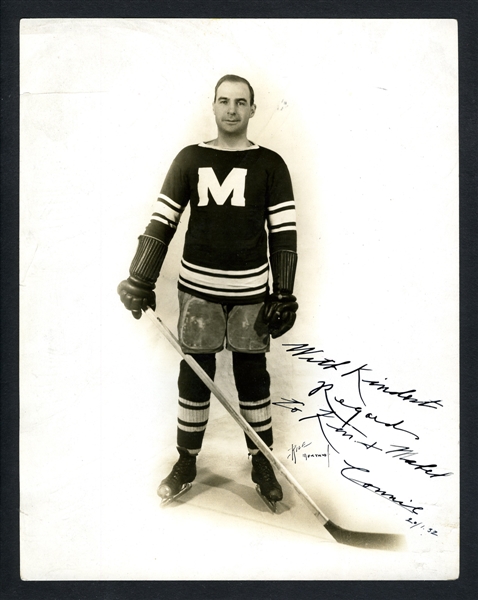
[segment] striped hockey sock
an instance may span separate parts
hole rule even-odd
[[[272,448],[273,438],[270,393],[270,378],[266,366],[266,358],[264,353],[256,354],[250,354],[233,352],[233,371],[239,398],[240,413],[267,445]],[[258,448],[246,434],[246,441],[249,453],[253,455],[258,452]]]
[[[180,365],[178,384],[179,391],[177,429],[177,445],[188,450],[192,454],[198,454],[201,448],[209,417],[210,399],[211,392],[207,387],[197,376],[187,363],[183,360]],[[215,354],[194,354],[193,357],[210,378],[214,379],[216,367]]]

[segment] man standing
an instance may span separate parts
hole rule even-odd
[[[130,276],[117,287],[121,300],[137,319],[148,306],[155,308],[155,285],[170,242],[188,201],[191,209],[178,282],[180,311],[178,327],[179,342],[184,353],[191,354],[206,373],[214,380],[216,364],[214,355],[225,347],[232,352],[233,375],[238,393],[240,413],[270,448],[273,442],[269,375],[266,366],[266,355],[271,337],[278,337],[293,327],[298,306],[293,291],[297,260],[297,239],[294,201],[291,181],[287,166],[279,155],[248,140],[247,136],[248,122],[255,114],[254,92],[248,81],[235,75],[225,75],[216,84],[213,106],[218,136],[213,140],[184,148],[176,157],[166,177],[151,220],[139,242],[130,270]],[[209,414],[210,391],[184,360],[180,363],[177,433],[178,461],[157,490],[164,504],[189,488],[196,475],[196,458],[201,448]],[[267,459],[246,434],[247,449],[252,458],[252,477],[265,501],[273,508],[283,497],[282,490]],[[272,294],[269,288],[269,270],[268,251],[272,276]]]

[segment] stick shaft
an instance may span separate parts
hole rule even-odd
[[[312,499],[286,468],[277,458],[249,424],[235,409],[230,401],[194,359],[192,355],[184,354],[177,339],[163,322],[154,312],[150,307],[144,312],[148,317],[160,330],[164,336],[171,344],[201,380],[206,385],[236,422],[291,485],[315,516],[325,525],[329,520]]]

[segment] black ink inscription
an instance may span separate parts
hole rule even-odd
[[[324,430],[321,420],[323,418],[337,419],[343,423],[340,427],[336,427],[330,423],[326,423],[327,427],[331,428],[337,433],[350,440],[354,438],[353,434],[345,430],[344,427],[348,426],[367,439],[367,435],[350,423],[355,416],[360,413],[362,407],[358,407],[360,410],[359,410],[347,420],[343,419],[334,409],[331,404],[327,392],[328,391],[333,388],[333,384],[327,384],[323,381],[319,382],[319,387],[311,392],[316,393],[319,389],[323,389],[325,398],[329,409],[323,408],[319,408],[321,414],[317,413],[309,416],[300,418],[299,421],[306,420],[312,418],[317,418],[322,432],[327,442],[337,454],[339,452],[333,445],[328,438]],[[342,401],[338,401],[341,405],[346,406]]]
[[[364,405],[366,405],[365,400],[363,399],[361,387],[361,372],[364,371],[371,371],[371,369],[366,368],[367,366],[365,363],[364,365],[346,373],[344,373],[340,376],[345,377],[351,375],[354,373],[357,373],[357,379],[358,393],[361,400]]]
[[[372,444],[368,444],[364,442],[358,441],[360,440],[355,440],[355,443],[358,443],[363,445],[367,450],[372,449],[380,451],[383,451],[383,449],[376,446],[377,442],[376,441]]]
[[[298,412],[302,412],[302,409],[299,408],[295,405],[300,405],[302,406],[306,405],[302,402],[298,401],[294,399],[289,399],[281,398],[281,402],[273,402],[272,404],[280,407],[283,408],[289,409],[291,413]]]
[[[318,387],[313,389],[309,391],[308,395],[309,397],[313,395],[322,390],[327,391],[329,391],[334,388],[333,384],[328,383],[324,381],[318,381],[317,383],[319,384]]]
[[[415,460],[411,460],[409,457],[418,455],[411,448],[404,446],[390,445],[393,449],[386,452],[386,454],[391,454],[393,458],[397,458],[414,468],[414,470],[422,471],[431,478],[449,476],[453,474],[452,472],[440,473],[434,473],[433,470],[437,468],[437,464],[418,464]]]
[[[348,474],[346,476],[345,472],[350,471],[359,471],[363,473],[371,473],[368,469],[354,466],[344,460],[344,463],[348,466],[341,470],[341,475],[348,480],[361,487],[397,505],[414,514],[418,514],[418,510],[423,510],[423,507],[406,504],[402,501],[397,499],[394,495],[381,489],[380,487],[372,483],[361,481],[360,479],[356,479]]]
[[[327,453],[315,453],[311,454],[303,453],[302,456],[307,460],[311,458],[325,458],[327,457]]]
[[[301,360],[316,364],[326,369],[333,368],[336,372],[338,367],[348,364],[350,364],[350,361],[346,361],[339,363],[332,359],[317,359],[311,357],[308,355],[325,352],[322,350],[318,350],[306,344],[283,344],[283,346],[290,346],[292,347],[285,351],[290,352],[297,351],[291,356],[297,356]]]
[[[404,423],[404,419],[395,423],[388,423],[383,421],[379,421],[376,416],[371,413],[367,413],[365,416],[366,419],[369,419],[378,424],[384,425],[386,427],[390,427],[395,430],[410,434],[417,440],[420,439],[418,435],[412,432],[399,427],[397,426]]]
[[[324,430],[321,420],[323,418],[334,418],[334,412],[326,409],[320,408],[319,410],[323,413],[321,414],[317,413],[313,415],[308,415],[310,416],[300,418],[299,421],[302,421],[310,419],[317,418],[321,431],[329,446],[338,454],[340,454],[339,452],[333,445],[328,438]]]
[[[414,389],[400,392],[396,391],[392,391],[389,387],[376,380],[372,380],[362,379],[362,382],[367,383],[369,385],[382,392],[402,399],[402,400],[422,406],[435,409],[439,407],[443,409],[442,400],[435,400],[423,401],[419,400],[411,395],[417,391]]]
[[[359,397],[364,405],[366,404],[362,395],[361,383],[365,383],[374,389],[383,393],[399,398],[404,401],[420,406],[434,409],[443,408],[442,399],[424,401],[417,399],[412,395],[417,391],[414,389],[403,391],[393,391],[389,387],[378,380],[368,379],[361,378],[362,371],[373,371],[365,364],[340,375],[343,377],[357,373]],[[346,361],[338,362],[333,359],[327,358],[318,358],[314,355],[324,353],[324,350],[315,348],[305,343],[300,343],[290,344],[282,344],[287,347],[286,352],[290,352],[295,357],[306,362],[318,365],[324,369],[332,369],[337,372],[339,368],[351,364],[351,361]]]
[[[423,530],[425,530],[425,525],[421,522],[413,521],[412,518],[409,518],[405,521],[410,523],[411,525],[410,529],[412,529],[416,527],[418,527]],[[438,534],[436,530],[428,527],[427,532],[428,533],[432,535],[438,536]]]
[[[298,451],[311,445],[312,441],[308,443],[304,442],[300,445],[298,445],[292,444],[288,451],[289,453],[287,457],[287,459],[288,459],[292,460],[296,465],[297,459],[297,453]]]

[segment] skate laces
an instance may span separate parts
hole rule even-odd
[[[253,467],[257,474],[261,476],[262,479],[268,482],[276,482],[276,478],[271,465],[267,458],[263,454],[258,454],[252,457],[252,461]]]
[[[196,461],[196,456],[186,453],[180,452],[180,456],[178,460],[173,467],[171,472],[170,477],[176,480],[181,480],[184,476],[188,476],[194,468]]]

